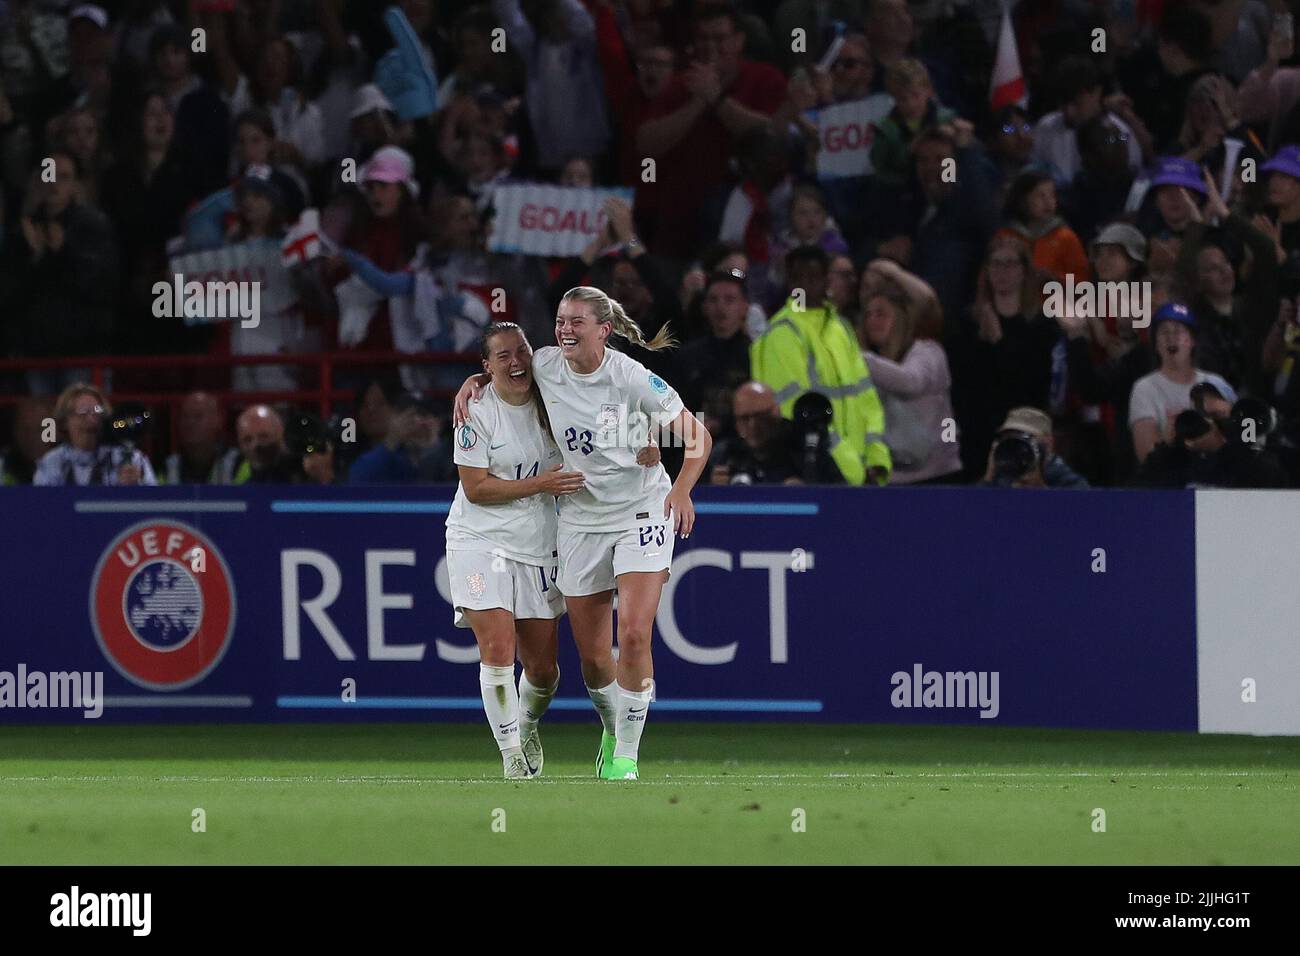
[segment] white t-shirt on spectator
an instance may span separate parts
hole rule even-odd
[[[1043,116],[1034,127],[1032,157],[1034,161],[1048,164],[1055,181],[1060,185],[1072,181],[1081,169],[1081,159],[1077,141],[1077,132],[1067,124],[1063,113],[1058,110]],[[1142,162],[1141,148],[1133,131],[1125,122],[1113,113],[1106,112],[1105,118],[1127,137],[1128,166],[1132,170],[1140,169]]]
[[[1218,374],[1197,369],[1193,383],[1183,384],[1172,381],[1158,370],[1147,375],[1135,382],[1130,396],[1129,421],[1130,427],[1141,419],[1154,419],[1162,441],[1170,439],[1172,435],[1168,423],[1170,414],[1175,415],[1193,407],[1190,393],[1193,386],[1202,382],[1211,382],[1229,402],[1235,403],[1237,396],[1231,386]]]

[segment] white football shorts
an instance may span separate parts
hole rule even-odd
[[[561,527],[558,532],[559,570],[558,582],[561,593],[567,596],[584,596],[615,589],[617,576],[627,572],[645,572],[666,571],[670,569],[673,554],[675,537],[671,524],[661,521],[625,531],[591,532]]]
[[[471,627],[463,611],[500,608],[510,611],[515,619],[556,619],[564,613],[563,595],[556,583],[557,565],[545,567],[527,564],[483,550],[447,550],[446,555],[447,570],[455,614],[454,623],[459,628]]]

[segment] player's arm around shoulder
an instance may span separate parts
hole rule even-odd
[[[584,476],[579,472],[564,472],[560,463],[537,475],[516,479],[503,478],[491,473],[489,451],[498,410],[487,411],[481,404],[471,407],[468,420],[457,431],[455,460],[466,498],[472,503],[480,505],[502,504],[539,494],[566,495],[581,490],[584,485]]]

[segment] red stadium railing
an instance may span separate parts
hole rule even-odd
[[[293,366],[316,370],[316,385],[293,390],[249,391],[190,384],[164,390],[114,389],[108,391],[113,403],[139,402],[157,411],[167,408],[165,431],[170,437],[169,447],[175,447],[178,416],[174,413],[187,394],[197,386],[217,398],[227,410],[233,405],[261,403],[315,404],[322,421],[329,419],[336,403],[355,400],[355,389],[335,387],[335,367],[391,367],[416,364],[479,364],[478,353],[435,352],[361,351],[338,351],[310,353],[263,355],[164,355],[154,356],[126,355],[47,358],[0,358],[0,378],[6,372],[66,368],[89,368],[91,383],[103,389],[107,370],[116,372],[184,369],[207,370],[260,365]],[[27,394],[0,392],[0,409],[20,403]],[[452,398],[453,391],[433,388],[426,393],[429,397]]]
[[[353,389],[335,387],[335,366],[389,366],[420,364],[478,364],[479,356],[475,353],[435,352],[408,353],[395,351],[340,351],[318,353],[226,356],[190,355],[143,356],[135,355],[93,356],[51,358],[0,358],[0,373],[63,368],[89,368],[91,384],[103,388],[106,371],[165,369],[211,369],[264,365],[316,368],[317,385],[294,390],[262,391],[203,388],[225,402],[254,403],[315,403],[323,420],[332,415],[334,403],[354,398]],[[179,404],[190,389],[112,391],[113,401],[173,406]],[[0,394],[0,407],[16,404],[27,396],[21,394]],[[429,392],[430,397],[451,397],[452,391],[434,389]]]

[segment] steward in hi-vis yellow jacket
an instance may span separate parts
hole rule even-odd
[[[799,308],[790,299],[772,319],[766,332],[751,345],[752,378],[774,389],[783,417],[790,419],[795,399],[811,390],[825,395],[832,405],[831,454],[848,484],[863,485],[870,469],[880,469],[873,474],[875,483],[885,484],[892,466],[889,450],[884,441],[884,411],[854,333],[829,301],[819,308]]]

